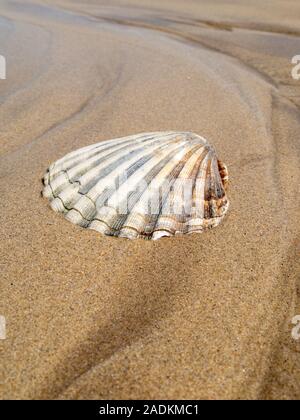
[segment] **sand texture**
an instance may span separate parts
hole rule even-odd
[[[300,52],[300,3],[296,0],[196,0],[92,0],[4,1],[0,5],[0,54],[7,58],[7,80],[0,80],[0,315],[7,317],[7,339],[0,341],[0,399],[209,399],[300,398],[300,343],[291,338],[292,318],[300,313],[299,275],[300,227],[299,201],[300,149],[300,82],[291,77],[291,58]],[[72,150],[107,139],[145,132],[169,130],[195,132],[207,138],[215,147],[221,160],[227,164],[230,176],[229,197],[231,204],[229,214],[218,228],[201,234],[153,241],[113,239],[75,226],[51,210],[47,201],[41,197],[42,176],[49,165]]]

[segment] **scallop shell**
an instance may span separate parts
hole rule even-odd
[[[226,166],[218,160],[214,149],[204,138],[190,132],[157,132],[137,135],[105,141],[74,151],[51,165],[44,177],[45,187],[42,194],[50,200],[52,209],[65,215],[66,219],[80,226],[98,231],[106,235],[130,238],[158,239],[162,237],[199,232],[217,226],[223,219],[228,209],[229,203],[226,193],[228,175]]]

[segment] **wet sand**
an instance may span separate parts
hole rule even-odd
[[[7,58],[7,80],[0,80],[0,218],[0,314],[7,318],[7,340],[0,340],[0,399],[149,399],[255,399],[300,399],[300,343],[291,338],[292,318],[300,313],[299,276],[299,176],[300,82],[291,78],[291,58],[300,53],[300,4],[296,1],[192,1],[143,0],[93,1],[16,1],[0,2],[0,53]],[[158,130],[192,131],[207,137],[229,169],[231,206],[228,216],[221,226],[209,232],[153,242],[113,239],[74,226],[50,209],[47,201],[41,198],[41,179],[49,164],[73,150],[105,139]]]

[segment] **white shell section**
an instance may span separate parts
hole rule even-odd
[[[105,235],[130,238],[158,239],[162,237],[199,232],[217,226],[226,214],[229,204],[226,194],[228,175],[226,166],[218,160],[214,150],[204,138],[190,132],[158,132],[141,134],[102,142],[74,151],[51,165],[44,177],[43,195],[49,199],[53,210],[63,213],[69,221],[85,228],[96,230]]]

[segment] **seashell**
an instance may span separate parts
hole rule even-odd
[[[74,151],[51,165],[44,177],[43,195],[49,199],[52,209],[65,215],[66,219],[82,227],[96,230],[105,235],[129,238],[159,239],[164,236],[200,232],[218,225],[224,217],[228,209],[229,203],[226,193],[228,178],[227,168],[216,156],[215,150],[204,138],[189,132],[157,132],[142,134],[105,141]]]

